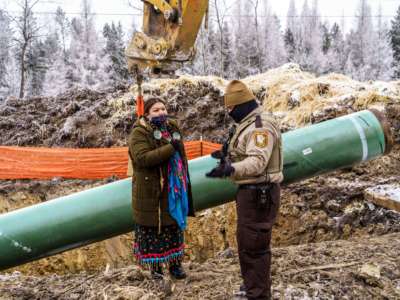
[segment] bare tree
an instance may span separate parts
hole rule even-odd
[[[0,100],[5,97],[9,95],[10,91],[11,84],[9,81],[9,65],[11,41],[12,34],[10,26],[10,21],[8,17],[4,11],[0,9],[0,28],[3,28],[0,32]]]
[[[224,76],[224,67],[226,64],[226,60],[232,58],[228,58],[225,52],[227,49],[224,48],[224,42],[228,37],[225,36],[225,32],[224,27],[226,17],[231,8],[232,5],[228,7],[226,1],[224,0],[214,0],[213,5],[214,10],[215,14],[215,20],[217,24],[218,28],[218,32],[219,40],[218,38],[219,48],[219,63],[220,61],[219,70],[219,76]]]
[[[28,48],[37,37],[40,29],[36,22],[33,14],[33,10],[34,6],[38,4],[39,0],[16,0],[16,3],[22,8],[21,14],[17,17],[13,18],[16,28],[17,37],[13,38],[17,45],[20,66],[20,86],[19,97],[22,98],[24,97],[26,73],[27,69],[27,61],[26,57]]]
[[[217,26],[218,24],[219,38],[219,50],[220,57],[219,62],[220,60],[219,76],[223,76],[223,63],[224,59],[223,50],[223,38],[224,40],[223,31],[223,24],[224,14],[221,13],[220,8],[218,5],[219,0],[214,0],[214,8],[216,16]],[[225,1],[223,1],[224,8],[225,7]]]
[[[254,10],[254,16],[255,24],[254,22],[255,27],[256,41],[256,45],[258,60],[258,70],[260,74],[262,71],[262,53],[260,44],[260,40],[258,16],[259,4],[259,0],[250,0],[251,4],[252,3]]]
[[[61,7],[58,7],[56,11],[55,21],[58,27],[59,32],[61,39],[62,46],[63,52],[63,58],[66,63],[67,59],[66,41],[70,25],[65,13],[62,9]]]

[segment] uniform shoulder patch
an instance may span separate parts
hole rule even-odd
[[[268,145],[268,133],[264,132],[263,132],[258,131],[253,133],[254,142],[257,147],[264,148]]]

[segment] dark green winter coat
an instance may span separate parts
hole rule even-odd
[[[154,136],[154,128],[150,125],[146,119],[142,117],[135,123],[129,138],[129,154],[132,161],[133,172],[132,181],[132,202],[133,216],[135,223],[146,226],[159,226],[160,221],[162,226],[176,224],[175,220],[170,216],[168,206],[168,184],[167,171],[168,161],[175,151],[174,147],[166,140],[162,138],[157,140]],[[189,204],[189,215],[194,216],[190,182],[189,180],[188,194]],[[185,169],[188,165],[183,143],[181,138],[180,149]],[[168,124],[172,131],[177,132],[182,135],[175,121],[169,119]]]

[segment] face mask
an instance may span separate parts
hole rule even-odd
[[[150,122],[154,125],[158,127],[160,127],[166,124],[167,118],[169,116],[165,115],[159,115],[161,116],[153,117],[151,118]]]
[[[236,123],[240,123],[245,117],[255,109],[259,106],[255,100],[253,100],[242,104],[236,105],[230,113],[229,111],[229,114]]]
[[[235,106],[232,111],[229,112],[229,116],[237,123],[239,123],[243,117],[241,116],[244,114],[242,114],[240,109],[236,106]]]

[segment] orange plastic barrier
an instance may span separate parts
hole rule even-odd
[[[211,154],[212,152],[221,148],[221,146],[220,144],[203,141],[204,142],[200,142],[200,144],[202,156]]]
[[[128,155],[126,147],[112,148],[71,149],[63,148],[47,148],[25,147],[14,147],[0,146],[0,179],[49,179],[57,177],[80,179],[100,179],[115,176],[119,178],[126,178]],[[197,141],[185,142],[185,148],[188,158],[191,159],[209,154],[213,151],[220,148],[219,144]]]

